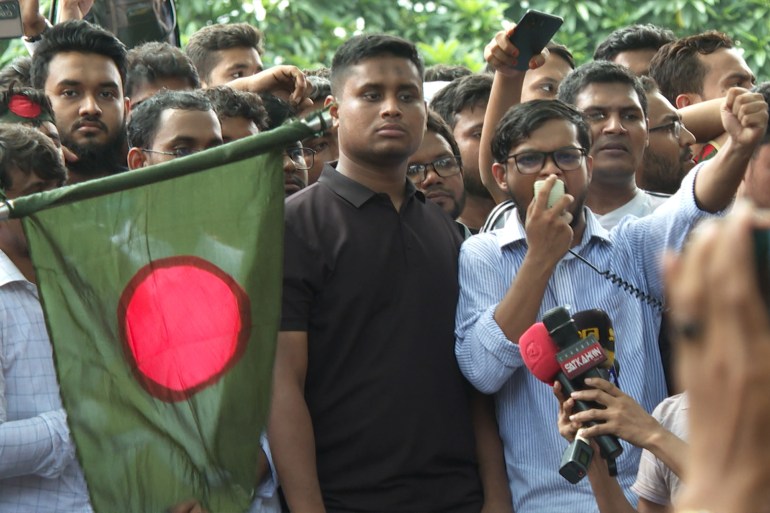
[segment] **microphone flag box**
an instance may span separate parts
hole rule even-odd
[[[569,380],[581,375],[588,370],[596,367],[608,359],[602,347],[593,334],[591,334],[579,342],[557,353],[556,358],[562,370]]]

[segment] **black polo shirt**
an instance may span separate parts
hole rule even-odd
[[[376,193],[326,166],[317,184],[291,196],[286,202],[284,291],[281,331],[307,331],[309,357],[305,394],[315,433],[318,474],[327,511],[388,512],[479,512],[482,500],[468,400],[469,389],[459,370],[454,354],[454,317],[458,297],[457,260],[461,240],[455,224],[438,206],[428,201],[408,180],[401,212],[396,211],[387,194]]]

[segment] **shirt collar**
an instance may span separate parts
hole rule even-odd
[[[4,252],[0,250],[0,287],[16,282],[21,282],[28,283],[34,287],[23,275],[21,272]]]
[[[499,232],[498,237],[498,243],[501,248],[519,241],[526,241],[526,235],[525,229],[519,218],[518,207],[514,210],[504,226]],[[595,215],[585,206],[586,228],[584,231],[583,238],[577,249],[583,246],[594,237],[605,242],[611,242],[609,235],[609,231],[602,227]]]
[[[378,194],[360,183],[344,175],[328,164],[326,164],[319,178],[318,182],[322,183],[328,186],[338,195],[357,208],[359,208],[370,199]],[[411,180],[405,179],[405,189],[404,204],[413,196],[425,203],[426,199],[423,193],[416,189]]]

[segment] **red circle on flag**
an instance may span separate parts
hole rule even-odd
[[[150,394],[165,401],[177,401],[185,399],[214,383],[238,361],[245,349],[251,326],[249,297],[232,277],[210,262],[194,256],[176,256],[152,261],[137,272],[123,291],[118,306],[119,326],[127,357],[139,381]]]

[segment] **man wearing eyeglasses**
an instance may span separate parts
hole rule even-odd
[[[518,339],[551,308],[568,306],[573,313],[600,307],[611,317],[617,342],[615,355],[622,367],[621,389],[649,412],[668,394],[657,340],[661,322],[661,311],[615,284],[602,271],[613,273],[654,299],[664,296],[660,260],[664,249],[679,248],[697,221],[729,206],[748,163],[768,124],[767,105],[759,95],[731,89],[722,112],[722,121],[730,133],[729,141],[716,157],[689,172],[678,193],[647,217],[626,220],[611,230],[603,229],[590,209],[583,206],[600,163],[630,164],[631,174],[642,153],[632,153],[630,140],[643,148],[647,131],[640,99],[633,85],[598,82],[591,109],[581,109],[561,101],[533,101],[515,106],[525,73],[515,69],[519,54],[503,31],[485,49],[487,60],[496,71],[481,140],[491,142],[494,176],[501,189],[508,191],[518,207],[503,228],[469,238],[462,246],[459,262],[460,293],[455,328],[455,352],[461,372],[481,393],[494,394],[499,431],[503,444],[513,508],[516,512],[563,511],[598,512],[597,501],[586,482],[576,487],[557,473],[565,444],[559,439],[556,419],[558,405],[551,391],[525,368]],[[621,442],[624,451],[616,461],[618,481],[632,505],[637,502],[630,488],[636,477],[641,451]],[[597,123],[607,126],[591,147],[591,115]],[[565,194],[548,201],[556,184],[563,185]],[[542,54],[529,61],[530,68],[543,64]],[[545,181],[537,194],[534,190],[536,182]],[[604,464],[598,454],[593,461]]]
[[[453,220],[457,220],[462,212],[465,202],[465,191],[463,183],[463,169],[458,146],[448,126],[438,114],[429,110],[426,131],[419,149],[409,160],[407,171],[407,176],[428,199],[441,207]],[[462,225],[461,233],[465,236],[467,228]]]
[[[695,142],[695,137],[683,124],[681,115],[660,92],[654,80],[648,77],[640,77],[645,91],[648,104],[649,136],[649,144],[644,153],[642,164],[636,171],[635,178],[638,187],[650,193],[674,194],[679,188],[683,178],[695,164],[691,147]]]
[[[131,170],[187,156],[222,144],[221,126],[210,102],[200,92],[186,91],[162,91],[143,102],[134,110],[128,125],[128,134],[129,148],[127,163]]]

